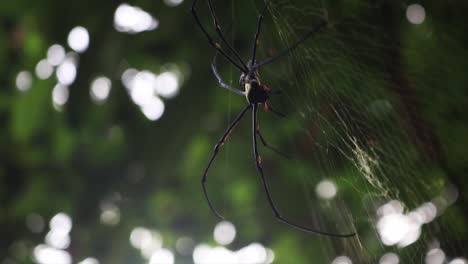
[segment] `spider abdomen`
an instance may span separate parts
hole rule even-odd
[[[261,85],[256,82],[245,83],[245,93],[247,100],[250,104],[260,103],[264,103],[268,100],[269,96],[268,94],[270,90],[263,85]]]

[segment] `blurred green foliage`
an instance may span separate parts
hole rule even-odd
[[[263,133],[271,143],[291,154],[293,159],[288,161],[261,147],[263,162],[276,202],[284,215],[298,222],[333,232],[357,232],[359,236],[349,239],[336,239],[302,233],[276,221],[268,205],[252,160],[250,116],[246,116],[230,138],[209,174],[208,188],[215,205],[237,228],[237,238],[228,248],[235,250],[258,241],[275,252],[275,263],[331,263],[336,256],[347,255],[356,263],[377,263],[382,255],[391,251],[400,254],[400,263],[420,263],[434,243],[445,251],[447,262],[456,257],[466,256],[468,207],[466,174],[468,170],[467,73],[467,1],[420,1],[426,11],[426,20],[420,25],[410,24],[406,18],[407,1],[281,1],[272,1],[262,33],[260,55],[266,57],[278,52],[322,18],[329,18],[330,26],[283,61],[265,67],[262,71],[263,82],[283,93],[271,101],[288,115],[283,119],[261,113],[260,120]],[[216,245],[212,233],[217,220],[210,211],[202,194],[200,178],[216,141],[233,117],[245,105],[245,100],[218,87],[210,68],[213,52],[189,13],[190,0],[172,8],[163,1],[138,1],[132,2],[159,20],[158,29],[135,34],[120,33],[113,26],[114,13],[121,1],[97,1],[17,0],[0,3],[0,200],[0,260],[2,264],[34,262],[31,256],[34,247],[44,241],[48,221],[59,212],[66,212],[74,220],[69,251],[75,262],[92,255],[102,263],[148,263],[129,243],[130,232],[137,226],[158,230],[163,238],[163,246],[175,252],[175,263],[192,263],[192,254],[177,253],[176,245],[181,237],[190,237],[195,244],[206,243]],[[90,47],[79,56],[76,80],[70,85],[68,102],[62,107],[54,107],[51,94],[57,82],[55,75],[43,81],[34,74],[37,63],[46,57],[48,48],[57,43],[67,48],[68,32],[77,25],[85,27],[90,33]],[[444,209],[433,222],[423,225],[421,239],[406,247],[388,246],[379,241],[377,208],[393,199],[402,200],[406,213],[424,202],[432,201]],[[175,65],[180,73],[180,90],[176,98],[164,99],[165,111],[160,120],[150,121],[134,103],[121,80],[124,70],[132,68],[158,73]],[[232,24],[228,38],[243,56],[249,54],[256,20],[263,1],[213,1],[224,28]],[[102,74],[113,82],[106,102],[97,104],[90,98],[90,83]],[[331,179],[338,187],[337,198],[326,200],[317,197],[315,187],[324,179]],[[21,70],[33,74],[28,91],[20,91],[15,83]],[[46,227],[35,234],[25,223],[33,214],[40,214]],[[224,78],[236,86],[239,73],[224,62],[219,66]],[[108,204],[118,208],[118,223],[106,224],[101,221]],[[205,2],[199,1],[200,16],[208,27],[211,23]],[[457,193],[454,202],[440,201]]]

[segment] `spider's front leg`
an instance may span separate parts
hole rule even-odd
[[[325,21],[322,21],[318,24],[311,30],[294,43],[281,52],[274,56],[266,59],[265,60],[258,63],[253,66],[254,69],[258,69],[265,65],[269,64],[277,60],[282,57],[287,55],[292,51],[298,47],[304,42],[315,35],[317,33],[329,24]]]
[[[232,58],[225,52],[223,50],[220,44],[218,43],[212,38],[203,25],[198,15],[196,8],[196,4],[198,0],[194,0],[192,3],[190,10],[195,20],[196,24],[200,29],[207,39],[210,45],[215,49],[233,65],[242,72],[248,72],[248,70],[245,64],[240,65]]]
[[[226,83],[222,78],[217,69],[217,58],[218,52],[216,52],[211,65],[212,71],[215,76],[217,79],[220,86],[237,94],[241,95],[245,95],[244,91],[242,91]]]

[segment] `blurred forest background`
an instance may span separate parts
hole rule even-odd
[[[214,52],[195,23],[190,11],[191,0],[90,1],[18,0],[0,2],[0,232],[0,264],[31,263],[49,264],[144,263],[157,264],[188,263],[295,263],[381,263],[466,264],[468,239],[468,157],[468,73],[468,33],[468,2],[460,0],[381,1],[271,0],[260,39],[259,56],[265,58],[278,53],[324,19],[330,24],[288,56],[261,69],[262,81],[279,94],[272,96],[272,106],[286,114],[285,119],[260,111],[262,133],[270,143],[293,157],[288,160],[260,146],[263,164],[275,201],[285,217],[306,226],[334,233],[357,233],[356,237],[341,239],[303,233],[276,221],[268,204],[252,158],[251,117],[247,114],[222,149],[209,174],[208,189],[215,206],[228,220],[221,222],[211,212],[203,196],[200,180],[214,145],[233,118],[246,104],[245,99],[219,87],[210,67]],[[264,6],[262,1],[248,0],[228,1],[214,0],[214,7],[229,40],[245,59],[250,53],[257,16]],[[236,87],[240,73],[220,58],[220,71],[226,80]],[[214,37],[215,33],[205,0],[199,0],[197,8],[203,22]]]

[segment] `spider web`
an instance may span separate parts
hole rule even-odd
[[[417,60],[429,51],[409,45],[404,47],[389,33],[382,30],[383,26],[370,23],[365,18],[374,12],[379,12],[379,6],[359,4],[343,4],[345,12],[315,1],[303,6],[286,0],[270,3],[271,22],[261,35],[265,56],[271,55],[292,43],[321,19],[327,19],[331,25],[288,56],[262,69],[262,79],[270,88],[282,91],[282,95],[272,99],[273,106],[287,113],[287,119],[277,120],[261,117],[262,130],[267,131],[271,141],[292,153],[293,159],[286,161],[264,152],[267,170],[271,177],[273,193],[287,192],[291,194],[288,201],[277,201],[282,209],[305,198],[307,209],[301,216],[321,229],[344,233],[357,230],[358,237],[337,242],[320,238],[306,246],[317,259],[335,263],[377,263],[395,263],[395,257],[403,263],[440,263],[454,259],[460,251],[462,236],[458,231],[459,225],[447,225],[447,221],[453,221],[454,210],[450,207],[458,197],[456,188],[450,184],[442,151],[428,125],[422,105],[434,104],[429,96],[418,96],[419,92],[435,89],[432,81],[443,76],[428,76],[422,72],[430,66]],[[283,180],[296,181],[303,192],[278,188]],[[440,42],[459,49],[451,37],[440,38]],[[403,37],[413,34],[421,34],[417,30],[404,28]],[[287,215],[301,215],[296,209],[284,210]],[[272,166],[277,158],[281,166]]]

